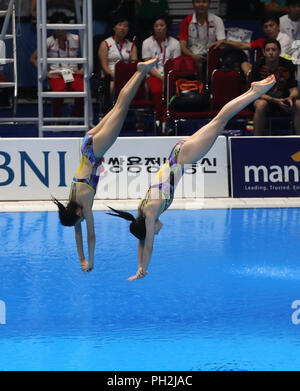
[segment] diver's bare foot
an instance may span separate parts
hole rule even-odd
[[[138,271],[137,274],[126,279],[131,282],[137,279],[140,279],[145,277],[148,273],[147,271],[143,272],[144,271]]]
[[[93,270],[94,266],[94,262],[89,262],[88,270],[86,271],[91,272]]]
[[[254,82],[251,83],[251,89],[255,92],[260,96],[264,95],[267,92],[273,87],[276,82],[276,79],[274,75],[273,74],[260,81]]]
[[[154,67],[158,60],[158,59],[156,56],[155,58],[148,60],[144,62],[139,62],[137,65],[137,70],[146,74],[147,73]]]
[[[84,261],[80,261],[81,270],[84,272],[87,272],[89,268],[89,262],[86,260],[82,260]]]

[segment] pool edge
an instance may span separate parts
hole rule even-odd
[[[172,210],[184,209],[182,210],[217,209],[251,208],[295,208],[300,207],[300,197],[294,197],[292,198],[227,198],[183,199],[175,199],[169,209]],[[50,201],[0,201],[0,212],[33,212],[56,211],[57,207]],[[109,205],[115,208],[130,210],[136,210],[140,201],[141,200],[95,200],[92,209],[96,211],[107,210]]]

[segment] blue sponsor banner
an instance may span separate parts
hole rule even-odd
[[[288,137],[230,137],[231,176],[232,192],[233,197],[300,197],[300,137]]]

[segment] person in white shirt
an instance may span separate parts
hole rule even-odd
[[[249,42],[229,41],[225,40],[219,46],[217,43],[210,46],[217,48],[218,46],[225,47],[231,47],[242,50],[256,50],[256,55],[257,59],[263,57],[263,50],[264,44],[267,39],[275,39],[280,42],[281,48],[281,54],[284,58],[285,55],[291,56],[295,50],[292,47],[293,39],[286,34],[280,31],[280,26],[279,17],[272,15],[265,15],[262,21],[265,37],[257,39],[253,41]],[[242,61],[241,68],[246,76],[248,75],[252,68],[252,64],[247,61]]]
[[[288,35],[293,41],[294,51],[292,54],[292,60],[299,59],[299,54],[300,44],[299,46],[300,39],[300,0],[287,0],[288,13],[280,17],[280,31],[283,33]],[[297,66],[297,78],[299,82],[300,76],[300,63]],[[298,40],[299,42],[294,42]]]
[[[288,35],[294,40],[300,40],[300,0],[288,0],[287,3],[288,9],[288,13],[280,17],[280,31]]]
[[[282,54],[285,55],[291,56],[293,54],[294,50],[292,46],[293,42],[293,40],[286,34],[280,31],[279,32],[276,38],[280,43],[282,48]]]
[[[167,16],[163,15],[155,18],[153,26],[153,35],[143,41],[142,48],[142,57],[145,62],[151,58],[157,57],[158,61],[155,67],[152,68],[147,79],[147,84],[151,93],[151,96],[155,104],[157,125],[162,125],[166,120],[164,112],[163,114],[162,101],[162,94],[164,74],[164,66],[167,60],[175,58],[181,55],[181,50],[179,41],[173,37],[168,35],[169,20]]]
[[[98,55],[100,63],[102,70],[102,76],[109,75],[111,80],[110,87],[110,91],[112,95],[113,92],[114,85],[115,67],[116,63],[119,61],[133,62],[138,60],[137,49],[134,43],[130,41],[126,38],[128,34],[129,30],[129,23],[124,17],[120,16],[115,19],[113,25],[114,35],[104,40],[100,43],[98,51]]]
[[[193,0],[194,13],[189,15],[181,21],[180,25],[179,36],[180,45],[181,45],[182,54],[190,56],[198,63],[199,69],[203,77],[203,64],[205,64],[208,51],[208,46],[217,41],[219,45],[226,38],[224,24],[221,18],[209,12],[208,12],[210,5],[210,0]]]

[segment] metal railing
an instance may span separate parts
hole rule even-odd
[[[75,24],[51,24],[47,23],[47,17],[46,2],[42,0],[37,0],[37,42],[38,64],[38,113],[39,137],[42,137],[44,131],[87,131],[91,127],[92,115],[91,97],[89,81],[92,76],[93,70],[93,50],[92,13],[92,0],[75,0],[76,19],[79,22]],[[48,64],[52,63],[69,64],[71,63],[82,64],[84,69],[84,92],[56,92],[44,91],[44,83],[47,78],[47,74]],[[47,34],[48,30],[58,30],[58,29],[70,31],[71,30],[78,30],[80,37],[82,58],[47,58]],[[80,97],[84,99],[84,118],[61,117],[44,118],[44,98],[76,98]],[[52,120],[54,122],[68,122],[68,124],[60,125],[45,125],[44,122],[48,122]],[[73,125],[69,123],[82,121],[83,125]]]
[[[9,82],[0,82],[0,88],[9,88],[14,87],[13,100],[13,114],[16,115],[17,105],[18,84],[17,65],[17,56],[16,35],[15,12],[15,7],[14,0],[10,0],[8,6],[7,10],[1,10],[0,13],[1,16],[5,16],[0,35],[0,41],[6,42],[4,41],[12,38],[12,58],[1,58],[1,63],[6,64],[13,63],[13,81]],[[12,34],[6,34],[10,23],[11,21]],[[4,120],[2,117],[0,121]]]

